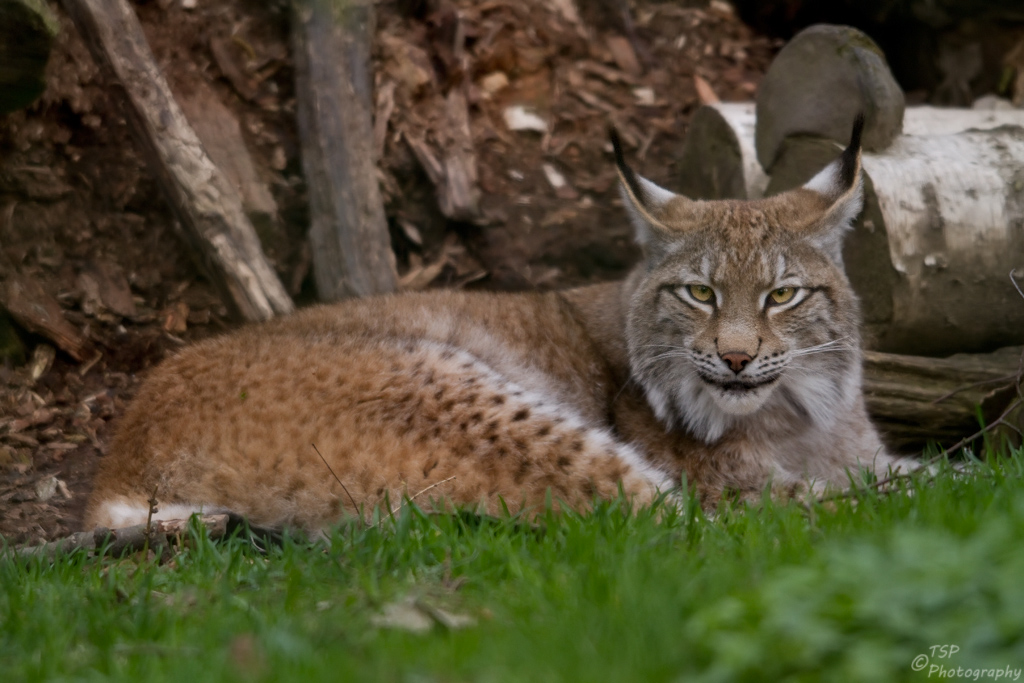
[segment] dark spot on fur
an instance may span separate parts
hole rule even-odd
[[[565,471],[570,467],[572,460],[568,457],[563,455],[558,457],[556,461],[556,465],[562,470]]]
[[[426,465],[423,470],[423,475],[426,480],[427,476],[436,468],[439,463],[440,462],[436,459]]]
[[[514,481],[517,485],[523,483],[531,467],[531,462],[525,459],[520,462],[514,475]]]
[[[542,437],[548,436],[551,432],[552,426],[548,424],[544,424],[537,432],[537,436]]]
[[[456,401],[449,399],[444,402],[440,407],[442,411],[450,411],[455,405]]]
[[[504,404],[506,400],[504,396],[498,395],[494,395],[491,399],[492,404],[499,406]]]
[[[530,415],[530,410],[527,408],[523,408],[516,412],[513,416],[512,421],[522,421],[528,419]]]
[[[495,434],[492,434],[487,437],[488,441],[492,444],[496,443],[499,439],[499,435]]]
[[[526,442],[521,440],[514,440],[513,444],[515,448],[524,453],[528,450],[528,446]]]
[[[436,426],[431,430],[431,435],[435,438],[439,438],[441,434],[442,430],[440,426]]]
[[[579,452],[583,450],[583,442],[579,439],[573,441],[570,445],[570,449],[574,452]]]
[[[503,446],[497,449],[496,453],[499,458],[504,458],[509,455],[509,451]]]
[[[474,405],[478,400],[480,396],[476,393],[472,393],[463,398],[463,402],[469,405]]]
[[[490,433],[497,432],[499,427],[499,423],[496,419],[487,424],[487,432]]]
[[[478,424],[478,423],[482,422],[483,418],[483,414],[480,412],[475,412],[470,416],[470,420],[474,423]]]
[[[445,392],[445,387],[441,386],[435,393],[434,396],[435,400],[436,400],[440,401],[443,397]]]
[[[584,483],[582,485],[582,489],[583,495],[589,498],[593,498],[597,492],[596,488],[593,482],[589,479]]]
[[[468,422],[464,421],[459,424],[459,427],[460,431],[465,432],[468,430]]]

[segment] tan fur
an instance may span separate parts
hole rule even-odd
[[[841,188],[834,199],[825,192],[802,190],[762,202],[666,202],[637,197],[638,230],[648,256],[626,282],[546,294],[474,294],[454,292],[396,295],[319,307],[189,347],[154,370],[121,423],[110,453],[101,466],[85,520],[87,527],[142,521],[154,486],[167,514],[204,508],[232,510],[262,525],[290,525],[313,530],[429,489],[416,503],[469,504],[490,512],[542,509],[546,501],[581,509],[621,491],[638,503],[647,503],[685,478],[710,508],[726,493],[755,499],[767,488],[785,496],[825,484],[846,485],[850,468],[867,467],[881,473],[892,464],[866,416],[861,393],[857,303],[840,266],[814,243],[818,232],[846,227],[825,225],[853,190]],[[715,399],[699,372],[724,373],[721,355],[739,351],[751,357],[751,378],[786,365],[779,379],[757,392],[733,391]],[[813,293],[798,307],[777,311],[759,302],[778,282],[780,263]],[[721,297],[720,307],[704,310],[679,292],[700,271]],[[822,344],[824,351],[799,356],[798,349]],[[341,482],[337,482],[314,449],[314,444]]]

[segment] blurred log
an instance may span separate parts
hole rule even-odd
[[[755,199],[762,196],[768,183],[768,178],[757,159],[754,143],[755,117],[755,104],[751,103],[717,103],[700,107],[691,120],[680,158],[679,192],[691,198],[714,199]]]
[[[947,448],[980,430],[979,416],[986,426],[992,424],[1018,397],[1021,375],[1022,347],[1009,347],[990,354],[960,354],[942,359],[865,351],[864,389],[868,410],[890,447],[903,452],[918,451],[931,440]],[[1024,430],[1024,412],[1018,407],[1015,414],[1008,417],[1009,422]]]
[[[851,27],[821,24],[800,31],[776,56],[758,89],[756,101],[756,154],[763,167],[772,173],[782,143],[788,136],[810,135],[848,142],[853,118],[862,113],[865,121],[862,144],[866,151],[877,151],[887,148],[900,132],[904,116],[905,102],[903,93],[890,71],[881,49],[865,34]]]
[[[943,355],[959,351],[980,352],[1024,342],[1024,302],[1013,286],[1008,273],[1024,274],[1024,114],[1016,111],[1021,126],[1004,126],[991,130],[978,130],[993,113],[961,110],[957,121],[947,116],[944,130],[967,129],[948,135],[903,135],[883,153],[863,155],[865,179],[865,209],[843,247],[847,273],[862,300],[868,346],[877,350],[924,355]],[[766,194],[773,194],[803,184],[841,152],[841,146],[831,141],[804,137],[787,139],[780,152]],[[913,123],[910,130],[924,130]]]
[[[315,280],[321,300],[334,300],[394,291],[397,279],[396,268],[378,182],[369,91],[369,39],[374,8],[370,0],[352,0],[343,4],[325,0],[293,0],[292,42],[296,73],[297,115],[305,174],[309,193],[311,220],[310,236]]]
[[[211,278],[221,289],[225,299],[246,320],[261,320],[293,311],[293,303],[264,255],[258,238],[244,211],[238,194],[207,154],[174,98],[154,59],[137,18],[126,0],[63,0],[64,5],[95,59],[123,89],[126,113],[141,150],[184,230],[186,238]]]
[[[60,29],[59,22],[44,0],[0,0],[0,115],[28,106],[45,90],[45,70],[52,44]]]

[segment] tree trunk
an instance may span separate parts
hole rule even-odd
[[[142,152],[176,215],[184,227],[184,232],[197,257],[237,313],[247,320],[264,320],[293,310],[293,303],[266,259],[255,231],[245,214],[238,194],[220,170],[213,164],[174,98],[154,59],[137,18],[126,0],[64,0],[64,5],[95,59],[124,90],[126,113]]]
[[[691,120],[681,156],[680,193],[693,198],[714,199],[754,199],[762,196],[768,184],[768,178],[757,159],[754,143],[755,117],[755,103],[717,103],[701,107]]]
[[[326,0],[293,0],[292,44],[296,70],[297,114],[305,174],[309,192],[311,220],[310,236],[316,285],[321,299],[334,300],[394,291],[397,279],[395,263],[378,183],[371,114],[369,70],[369,39],[372,29],[372,1],[359,0],[337,3]]]

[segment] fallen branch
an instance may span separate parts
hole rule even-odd
[[[78,361],[83,361],[94,353],[89,341],[79,331],[64,318],[63,311],[56,299],[48,294],[36,280],[17,274],[11,274],[6,281],[0,284],[0,303],[17,323],[30,332],[41,335],[51,340],[59,347]]]
[[[245,320],[262,320],[293,311],[294,305],[265,256],[255,231],[246,216],[238,193],[209,157],[176,101],[151,52],[137,18],[127,0],[63,0],[63,4],[94,58],[123,90],[126,113],[142,153],[178,219],[185,229],[184,234],[202,265],[227,300]]]

